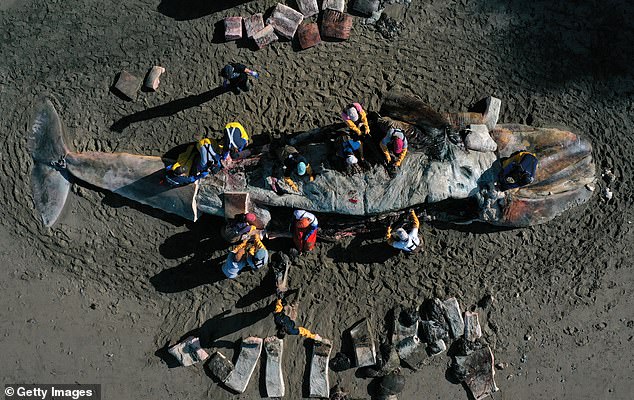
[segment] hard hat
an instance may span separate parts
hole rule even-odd
[[[253,224],[256,222],[257,218],[255,214],[251,213],[247,213],[245,216],[245,221],[251,224]]]
[[[310,220],[307,218],[302,218],[296,222],[296,226],[301,229],[307,228],[310,224]]]
[[[305,215],[307,211],[299,209],[293,212],[294,218],[298,220],[300,219]]]
[[[406,231],[402,228],[398,228],[394,233],[397,238],[401,241],[404,241],[408,239],[409,237],[409,236]]]
[[[303,176],[306,172],[307,165],[303,162],[299,162],[297,165],[297,171],[298,175]]]
[[[233,75],[234,71],[234,69],[232,65],[230,64],[228,64],[224,66],[221,72],[221,76],[222,76],[228,79]]]
[[[353,106],[349,106],[345,111],[345,112],[352,121],[355,122],[360,119],[359,118],[359,117],[357,109]]]
[[[394,153],[398,154],[402,153],[404,144],[404,140],[399,138],[395,138],[394,141]]]
[[[349,165],[353,165],[357,163],[358,161],[358,159],[353,155],[348,155],[346,159],[346,163]]]

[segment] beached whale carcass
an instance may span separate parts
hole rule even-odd
[[[370,217],[418,206],[426,207],[446,203],[450,205],[437,214],[437,218],[458,222],[477,220],[504,226],[527,226],[548,221],[574,205],[588,200],[592,193],[585,186],[595,181],[595,170],[589,142],[572,132],[519,125],[497,125],[498,108],[489,114],[467,113],[441,114],[414,97],[391,94],[385,97],[379,114],[403,126],[411,136],[409,152],[401,168],[392,176],[383,165],[376,164],[357,174],[349,175],[330,167],[332,147],[319,129],[316,135],[301,134],[290,140],[301,150],[309,154],[312,165],[319,166],[320,172],[313,182],[299,183],[299,192],[279,194],[270,189],[271,178],[278,162],[266,153],[237,162],[231,167],[188,186],[173,188],[163,183],[164,167],[167,161],[155,156],[143,156],[124,153],[74,152],[64,144],[61,121],[51,101],[45,98],[38,107],[31,133],[31,153],[33,158],[32,185],[35,204],[45,225],[52,226],[60,214],[70,188],[69,181],[72,177],[136,201],[195,221],[201,212],[223,216],[225,193],[244,192],[249,193],[250,209],[259,214],[265,224],[270,218],[269,207],[303,208],[314,212],[363,217]],[[524,149],[537,154],[539,165],[535,181],[530,185],[501,192],[493,185],[500,171],[499,158]],[[481,133],[483,126],[494,142],[493,147],[485,145],[476,151],[469,145],[469,127]]]

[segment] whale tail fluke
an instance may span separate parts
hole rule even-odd
[[[50,227],[55,223],[62,211],[70,188],[69,176],[64,166],[64,158],[69,151],[63,140],[63,128],[59,117],[52,103],[48,98],[43,98],[37,106],[34,119],[29,138],[29,148],[33,162],[33,167],[31,173],[31,185],[35,206],[40,215],[45,226]]]

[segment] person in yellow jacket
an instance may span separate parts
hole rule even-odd
[[[351,103],[344,108],[342,112],[341,117],[348,127],[353,134],[353,136],[361,137],[364,135],[370,135],[370,127],[367,118],[367,114],[359,103]]]
[[[278,330],[278,336],[282,337],[287,334],[292,335],[299,335],[306,338],[316,340],[321,340],[320,336],[303,327],[297,327],[295,322],[284,312],[284,307],[287,303],[283,292],[278,292],[273,314],[274,316],[274,321]]]
[[[389,245],[397,249],[410,253],[416,251],[421,242],[421,240],[418,233],[420,224],[417,216],[414,210],[410,210],[410,215],[412,222],[412,230],[408,233],[403,227],[399,228],[392,232],[392,227],[389,226],[386,234],[386,238]]]
[[[403,130],[399,128],[392,127],[388,129],[387,133],[380,143],[380,147],[385,157],[388,164],[392,162],[392,157],[390,151],[396,159],[394,163],[394,167],[400,167],[407,153],[407,148],[408,146],[407,139]]]
[[[249,145],[249,137],[244,127],[238,122],[229,122],[224,128],[223,151],[221,159],[226,160],[231,155],[242,151]]]
[[[230,251],[226,261],[222,268],[223,273],[230,279],[236,278],[241,270],[247,266],[249,266],[256,270],[261,268],[268,263],[268,252],[261,240],[259,233],[255,233],[244,240]]]

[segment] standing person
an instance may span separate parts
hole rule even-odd
[[[385,136],[380,143],[380,147],[389,165],[392,161],[392,157],[390,153],[396,158],[394,165],[396,167],[400,167],[407,153],[407,148],[408,146],[407,139],[403,130],[399,128],[391,127],[388,130]]]
[[[300,252],[307,252],[313,250],[316,244],[318,225],[318,221],[315,215],[305,210],[295,210],[292,231],[292,235],[295,246]]]
[[[300,177],[307,175],[312,183],[314,176],[311,166],[306,158],[302,155],[299,152],[294,146],[286,145],[277,150],[278,159],[282,162],[284,173],[284,182],[293,188],[293,190],[298,191],[297,185],[292,178],[294,173]]]
[[[351,103],[346,106],[343,110],[341,116],[344,121],[352,132],[352,133],[357,135],[359,137],[370,134],[370,129],[367,118],[367,115],[365,111],[359,103]]]
[[[244,127],[238,122],[230,122],[224,127],[223,147],[222,160],[226,160],[230,155],[234,157],[236,153],[240,152],[248,146],[249,142],[249,137]]]
[[[386,237],[388,244],[397,249],[402,250],[408,253],[415,252],[420,244],[421,240],[418,234],[419,226],[419,220],[414,211],[415,210],[411,210],[410,215],[413,227],[409,233],[402,227],[393,232],[391,226],[389,226],[386,235]]]
[[[236,94],[239,94],[241,90],[245,92],[250,90],[248,75],[258,79],[260,75],[255,71],[248,69],[245,65],[238,63],[229,63],[223,67],[220,75],[224,78],[222,87],[232,91]]]

